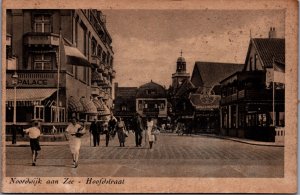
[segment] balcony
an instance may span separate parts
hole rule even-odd
[[[143,114],[148,115],[158,115],[159,113],[159,108],[143,108]]]
[[[101,61],[99,57],[96,55],[92,55],[91,58],[91,64],[93,64],[97,66],[98,67]]]
[[[26,33],[24,36],[24,44],[29,46],[36,45],[44,45],[55,46],[59,46],[60,39],[58,34],[50,33],[46,32],[48,33],[34,32],[29,32],[31,33]]]

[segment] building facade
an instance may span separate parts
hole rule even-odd
[[[201,134],[203,132],[208,133],[219,133],[220,127],[220,98],[221,100],[220,86],[219,82],[225,77],[243,68],[242,64],[227,63],[213,62],[205,62],[200,61],[196,62],[192,73],[191,82],[195,87],[197,91],[190,93],[189,99],[194,108],[194,130]]]
[[[136,112],[143,118],[149,117],[153,117],[159,123],[166,120],[167,116],[167,96],[166,89],[162,86],[156,83],[151,80],[152,81],[141,86],[137,89],[136,100]]]
[[[221,109],[221,131],[223,135],[233,136],[265,141],[275,141],[275,127],[279,126],[283,127],[285,122],[284,111],[284,82],[285,60],[285,41],[286,40],[274,37],[275,33],[275,28],[271,28],[269,38],[251,38],[249,45],[244,67],[242,71],[236,72],[219,83],[221,84],[222,98],[220,103]]]
[[[32,119],[38,119],[42,121],[42,126],[51,126],[55,122],[58,126],[63,125],[73,116],[90,121],[101,116],[109,114],[112,107],[112,82],[116,73],[113,67],[114,52],[111,45],[112,39],[106,28],[106,19],[102,12],[98,10],[20,10],[7,10],[7,17],[6,28],[7,32],[6,41],[6,55],[7,59],[6,70],[6,121],[9,126],[13,121],[13,102],[16,100],[17,105],[16,110],[17,125],[27,125]],[[12,75],[17,75],[17,85],[13,83]],[[14,87],[16,87],[17,97],[14,99]]]

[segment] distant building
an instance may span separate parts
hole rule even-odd
[[[284,126],[285,121],[284,112],[284,94],[285,50],[285,39],[275,38],[275,28],[271,28],[269,35],[269,38],[251,38],[243,70],[230,75],[220,82],[221,86],[222,96],[220,104],[221,108],[221,134],[226,135],[266,141],[274,141],[275,137],[275,133],[274,126]]]
[[[209,132],[218,133],[220,126],[220,115],[219,104],[221,97],[220,87],[219,82],[225,77],[237,71],[242,70],[243,66],[242,64],[225,63],[213,62],[196,62],[192,73],[191,82],[196,88],[195,92],[190,93],[189,99],[191,103],[194,108],[194,128],[199,132]]]
[[[182,57],[182,51],[180,57],[178,57],[176,65],[176,71],[173,75],[172,73],[172,89],[173,89],[175,93],[177,90],[181,85],[184,81],[185,80],[190,78],[190,74],[186,72],[186,62],[184,57]]]
[[[7,33],[6,40],[7,59],[6,70],[6,121],[9,126],[13,121],[13,109],[14,93],[12,81],[12,75],[16,72],[18,76],[17,87],[17,123],[20,125],[28,125],[32,119],[38,119],[42,121],[42,126],[63,125],[73,116],[91,121],[95,118],[101,118],[103,114],[109,114],[112,107],[112,100],[111,85],[116,73],[113,67],[113,63],[114,53],[111,45],[112,39],[106,28],[106,19],[102,12],[98,10],[61,10],[43,9],[39,10],[27,9],[16,9],[12,10],[7,10],[6,17],[7,21],[6,32]]]
[[[116,84],[115,82],[115,95],[114,106],[114,110],[113,112],[115,117],[122,117],[127,125],[134,116],[136,112],[136,101],[137,87],[119,87],[117,82]]]
[[[148,116],[154,117],[154,118],[158,119],[158,123],[159,122],[166,120],[167,116],[167,96],[166,89],[162,86],[152,81],[150,82],[145,84],[141,86],[137,89],[136,100],[136,109],[137,113],[141,115],[144,119]]]

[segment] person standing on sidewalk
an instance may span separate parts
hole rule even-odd
[[[96,123],[96,119],[94,119],[94,120],[91,124],[90,129],[90,133],[91,133],[93,137],[93,141],[94,147],[99,146],[100,142],[100,133],[98,129],[98,127]]]
[[[114,138],[114,137],[116,134],[116,129],[117,121],[113,118],[112,114],[108,123],[108,129],[113,138]]]
[[[141,147],[142,143],[143,135],[142,137],[143,127],[142,120],[139,114],[136,114],[134,119],[133,122],[133,126],[135,133],[135,139],[136,147]]]
[[[77,123],[77,119],[74,117],[73,117],[71,122],[68,126],[65,131],[66,134],[65,135],[67,139],[69,142],[69,146],[72,154],[74,167],[77,168],[78,164],[80,147],[81,145],[81,138],[85,132],[85,128],[79,124]]]
[[[108,123],[106,122],[104,122],[103,125],[103,131],[105,135],[106,142],[106,146],[107,148],[109,143],[110,137],[110,132],[108,127]]]
[[[151,150],[152,148],[154,140],[155,142],[155,137],[152,133],[154,125],[154,122],[151,117],[148,117],[147,120],[147,130],[146,135],[147,135],[150,147]]]
[[[22,130],[29,135],[30,141],[30,145],[32,153],[32,166],[36,166],[36,162],[38,154],[38,150],[39,152],[41,149],[39,142],[39,138],[41,134],[40,128],[39,127],[39,123],[38,121],[34,121],[33,123],[33,127],[26,129]]]
[[[127,135],[126,134],[125,124],[121,117],[118,118],[117,127],[118,137],[120,145],[120,147],[125,147],[125,140]]]

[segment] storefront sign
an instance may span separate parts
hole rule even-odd
[[[25,85],[32,86],[36,85],[41,86],[47,86],[48,82],[46,79],[33,79],[31,80],[27,79],[23,80],[19,79],[18,81],[18,85]]]

